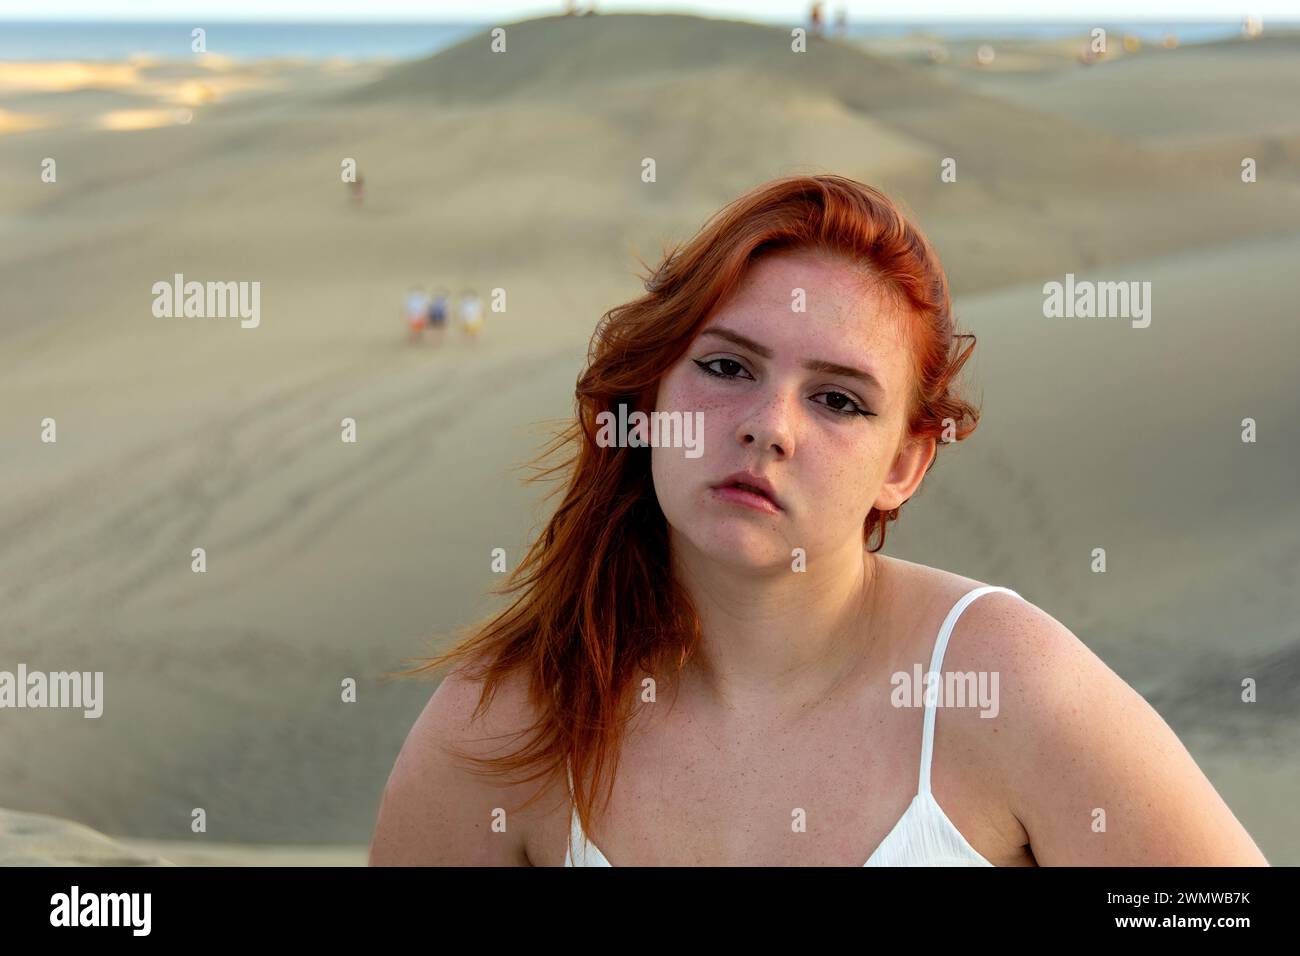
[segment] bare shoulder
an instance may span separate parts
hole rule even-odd
[[[1164,719],[1069,628],[1030,601],[1002,592],[987,592],[966,607],[951,634],[943,670],[987,671],[997,699],[993,715],[967,715],[949,724],[965,745],[980,751],[981,758],[1005,784],[1007,805],[1029,836],[1031,849],[1039,865],[1208,866],[1268,865],[1266,859]],[[982,583],[962,578],[946,597]]]
[[[486,777],[458,753],[478,757],[498,756],[515,750],[525,738],[519,736],[531,723],[524,681],[513,677],[504,682],[482,711],[475,715],[484,685],[457,668],[448,673],[431,696],[407,736],[384,788],[370,850],[370,865],[478,865],[499,866],[528,865],[522,814],[515,813],[537,786],[524,786]]]

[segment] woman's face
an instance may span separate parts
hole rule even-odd
[[[767,256],[752,264],[735,295],[712,314],[683,357],[660,381],[655,411],[681,411],[702,425],[702,454],[690,458],[681,447],[651,447],[652,472],[657,498],[671,528],[675,548],[684,546],[719,562],[747,568],[790,566],[795,548],[802,548],[810,565],[819,556],[861,546],[863,524],[872,506],[888,511],[909,498],[919,484],[934,453],[934,441],[907,442],[905,415],[913,383],[908,350],[887,297],[867,288],[848,262],[800,250]],[[720,489],[737,472],[749,472],[770,484],[775,504],[736,488]]]

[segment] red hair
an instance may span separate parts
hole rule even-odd
[[[955,333],[946,276],[931,245],[890,199],[874,188],[837,175],[787,176],[754,188],[723,208],[687,243],[675,247],[644,280],[646,293],[605,313],[591,340],[586,368],[577,382],[575,418],[542,450],[539,461],[567,447],[565,458],[529,480],[562,474],[564,498],[498,594],[520,593],[509,607],[473,628],[471,638],[397,676],[415,676],[457,661],[477,664],[473,678],[484,681],[475,717],[488,706],[499,685],[516,671],[525,679],[533,722],[528,743],[513,753],[491,758],[462,754],[497,775],[532,769],[523,779],[565,779],[566,757],[572,764],[575,807],[586,833],[603,780],[608,800],[639,677],[672,678],[699,646],[699,621],[689,596],[670,571],[667,524],[654,492],[648,447],[599,447],[597,416],[623,404],[650,413],[660,378],[682,357],[712,312],[735,291],[755,258],[784,250],[809,249],[846,258],[870,282],[892,294],[913,359],[914,386],[906,421],[912,436],[962,440],[976,428],[979,412],[949,390],[974,346],[974,336]],[[863,523],[864,545],[879,536],[873,552],[883,547],[886,525],[898,517],[899,508],[883,513],[872,509]]]

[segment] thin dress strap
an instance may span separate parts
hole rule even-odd
[[[928,673],[922,676],[925,683],[924,695],[925,705],[923,739],[919,776],[919,794],[929,794],[931,789],[931,770],[937,702],[942,685],[942,677],[930,678],[929,674],[940,675],[947,644],[957,621],[965,608],[982,595],[994,592],[1002,592],[1021,598],[1018,593],[1008,588],[997,586],[982,586],[971,590],[961,597],[949,612],[938,634]]]

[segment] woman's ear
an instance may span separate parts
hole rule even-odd
[[[908,438],[897,453],[878,496],[873,504],[878,511],[887,512],[899,507],[913,495],[923,480],[937,453],[937,443],[932,435]]]

